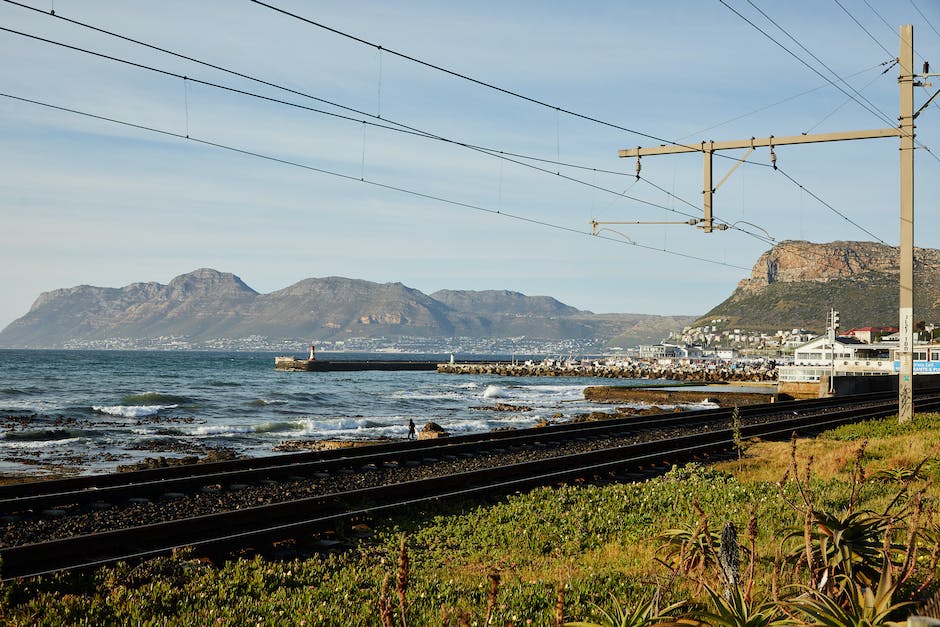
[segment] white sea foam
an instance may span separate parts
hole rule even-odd
[[[413,400],[460,400],[465,397],[456,392],[446,391],[435,392],[421,391],[397,391],[390,395],[394,398]]]
[[[708,409],[717,408],[721,406],[717,403],[705,400],[695,403],[682,404],[682,406],[687,407],[691,409]]]
[[[483,393],[483,398],[504,398],[509,396],[507,389],[499,385],[491,384],[486,387]]]
[[[553,404],[557,403],[583,400],[584,385],[517,385],[503,386],[491,384],[483,391],[483,399],[496,399],[534,404],[548,403]]]
[[[114,406],[93,406],[92,410],[96,412],[114,416],[129,418],[138,418],[157,415],[162,410],[175,408],[179,405],[146,405],[142,406],[134,405],[126,406],[122,405]]]
[[[257,433],[287,432],[300,430],[299,423],[278,423],[264,422],[266,423],[241,425],[221,424],[203,425],[184,431],[186,435],[203,437],[210,436],[221,436]]]
[[[12,440],[0,439],[0,451],[7,450],[31,450],[46,449],[58,447],[65,447],[80,442],[80,437],[46,440]]]
[[[58,410],[59,406],[52,402],[41,399],[33,399],[27,398],[25,399],[4,399],[0,408],[0,412],[17,412],[26,411],[38,413],[46,413]]]

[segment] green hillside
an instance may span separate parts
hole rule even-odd
[[[840,311],[842,329],[869,326],[897,326],[899,294],[897,275],[870,272],[850,278],[825,281],[774,282],[753,293],[738,289],[727,299],[696,321],[692,326],[703,326],[718,318],[723,321],[721,326],[764,331],[799,328],[818,331],[825,328],[827,311],[832,307]],[[940,278],[934,273],[915,273],[915,321],[940,322]]]

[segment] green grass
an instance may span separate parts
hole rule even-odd
[[[896,415],[890,417],[841,426],[827,431],[820,435],[821,439],[849,441],[868,439],[880,439],[913,436],[919,433],[930,432],[940,429],[940,413],[918,413],[910,423],[900,424]]]
[[[373,523],[374,535],[350,542],[353,548],[302,560],[268,561],[258,558],[232,560],[220,566],[207,565],[184,554],[135,566],[119,565],[88,575],[47,577],[2,586],[0,622],[5,625],[381,625],[378,601],[383,578],[391,574],[391,599],[397,617],[398,602],[394,591],[401,535],[406,533],[410,567],[406,597],[408,625],[455,624],[461,611],[470,616],[470,624],[483,625],[490,601],[488,574],[501,574],[491,625],[552,625],[558,591],[563,590],[566,619],[587,619],[596,614],[595,604],[609,608],[612,594],[625,606],[647,600],[652,589],[660,586],[669,601],[687,599],[700,602],[705,598],[693,579],[675,579],[671,571],[656,561],[660,543],[655,537],[666,529],[700,524],[702,511],[713,531],[730,521],[744,531],[752,511],[758,520],[756,594],[767,595],[774,554],[785,529],[803,524],[800,512],[791,505],[800,501],[796,484],[750,478],[746,463],[730,462],[718,467],[690,465],[644,483],[545,487],[482,504],[463,503],[412,512]],[[827,441],[850,441],[859,437],[916,440],[940,427],[940,415],[920,416],[912,427],[899,427],[889,420],[833,430],[818,441],[821,448],[833,448]],[[841,511],[849,505],[850,483],[848,472],[816,473],[810,483],[818,510]],[[861,503],[881,506],[897,492],[896,485],[870,480],[861,488]],[[767,455],[790,456],[788,443],[768,444]],[[932,508],[938,498],[936,482],[925,489]]]

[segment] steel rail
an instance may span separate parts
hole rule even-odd
[[[448,499],[469,498],[500,494],[587,476],[607,475],[617,471],[646,469],[661,464],[673,464],[733,447],[736,437],[786,438],[795,432],[813,432],[855,421],[888,416],[897,412],[897,404],[892,407],[835,412],[819,415],[800,416],[776,422],[743,426],[738,437],[732,428],[671,439],[654,441],[450,475],[303,499],[251,508],[0,549],[4,580],[46,574],[63,570],[88,568],[113,562],[165,554],[177,548],[190,546],[200,550],[226,550],[239,546],[254,546],[333,528],[344,521]],[[940,409],[940,399],[919,403],[919,411]]]
[[[186,471],[175,476],[147,471],[66,479],[0,487],[0,513],[7,514],[32,510],[53,509],[67,505],[100,502],[117,502],[131,498],[147,498],[170,492],[188,492],[212,485],[218,486],[308,476],[314,473],[330,473],[342,468],[395,463],[423,462],[443,456],[485,452],[497,448],[582,438],[621,437],[626,434],[663,428],[672,425],[692,426],[729,419],[733,410],[728,408],[713,409],[655,415],[549,426],[545,428],[486,433],[415,442],[403,442],[326,452],[331,454],[306,453],[237,461],[251,463],[237,464],[225,462],[187,466]],[[810,401],[794,401],[743,406],[738,411],[744,417],[790,411],[804,411],[846,405],[846,400],[814,399]],[[894,398],[892,394],[877,393],[852,397],[852,403]]]
[[[204,468],[213,468],[212,472],[253,469],[287,464],[310,459],[327,459],[335,457],[355,457],[357,450],[341,449],[343,450],[301,452],[200,464],[151,469],[121,473],[85,476],[0,486],[0,499],[35,493],[39,491],[60,492],[99,488],[122,483],[136,483],[181,477],[205,472]],[[894,395],[890,393],[869,393],[848,397],[787,401],[740,406],[739,411],[744,415],[753,412],[760,412],[768,408],[785,408],[798,407],[802,409],[842,404],[869,399],[890,399]],[[435,446],[434,440],[402,441],[370,445],[369,450],[405,451],[424,446]],[[511,435],[512,432],[487,432],[457,436],[451,436],[448,440],[465,442],[497,439]],[[729,408],[710,409],[643,417],[648,421],[661,420],[680,415],[696,415],[705,416],[729,412]],[[543,427],[544,432],[561,432],[573,429],[583,428],[583,423],[567,423]],[[636,418],[614,418],[607,422],[613,424],[619,421],[636,421]]]

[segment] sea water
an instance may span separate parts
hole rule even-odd
[[[631,380],[580,378],[525,378],[490,375],[450,375],[427,371],[285,372],[274,370],[274,353],[156,351],[56,351],[0,350],[0,474],[40,474],[65,470],[87,473],[107,472],[147,457],[197,455],[216,449],[229,449],[240,455],[256,456],[273,454],[277,445],[286,440],[407,438],[409,418],[419,427],[433,421],[452,434],[476,433],[501,428],[527,428],[544,419],[563,420],[594,410],[612,411],[612,407],[585,402],[582,390],[589,385],[629,384]],[[324,359],[389,359],[389,355],[322,355]],[[446,360],[444,355],[394,355],[400,359]],[[521,408],[508,411],[489,411],[497,402]]]

